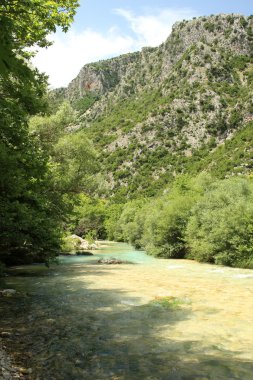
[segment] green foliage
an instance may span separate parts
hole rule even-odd
[[[125,204],[123,208],[122,212],[118,221],[116,233],[117,238],[121,241],[125,241],[135,245],[135,247],[139,247],[138,237],[140,236],[138,229],[139,226],[138,221],[135,217],[138,212],[143,206],[145,203],[145,199],[133,200]]]
[[[68,224],[69,229],[78,236],[85,237],[88,241],[94,239],[105,239],[106,237],[104,222],[105,222],[107,215],[107,204],[108,202],[104,200],[91,198],[84,194],[78,194],[75,198],[74,207],[70,217],[70,220]]]
[[[186,235],[186,240],[189,246],[190,252],[189,257],[193,258],[199,261],[215,262],[217,264],[246,267],[253,267],[253,226],[252,222],[253,214],[253,187],[251,182],[245,179],[231,178],[232,179],[215,182],[193,209],[187,228]]]
[[[104,223],[106,234],[109,240],[112,240],[119,241],[119,237],[117,232],[119,225],[118,226],[118,221],[122,212],[123,206],[123,204],[119,204],[115,203],[108,206],[107,210],[106,215],[107,216]]]
[[[208,170],[214,177],[223,178],[228,175],[241,174],[250,174],[253,166],[253,124],[251,121],[243,128],[235,133],[233,137],[218,147],[214,150],[210,152],[207,146],[194,152],[193,156],[190,159],[186,166],[187,173],[196,174],[202,170]]]
[[[30,119],[29,123],[31,135],[36,138],[41,146],[50,156],[50,167],[53,174],[56,188],[62,193],[77,193],[81,191],[89,191],[95,184],[95,179],[91,175],[98,169],[97,160],[97,156],[92,143],[88,140],[84,131],[76,128],[74,124],[76,121],[77,114],[68,102],[63,102],[60,106],[56,113],[48,116],[35,116]]]
[[[253,268],[253,262],[253,184],[250,179],[234,178],[223,180],[215,181],[207,174],[203,173],[197,177],[181,176],[175,181],[168,195],[164,195],[156,199],[145,200],[141,199],[129,202],[123,206],[117,207],[117,211],[114,215],[114,221],[111,237],[117,240],[129,242],[137,248],[144,248],[148,253],[157,257],[174,258],[188,257],[200,261],[232,266]]]
[[[215,24],[210,22],[206,22],[204,25],[204,28],[210,32],[214,32],[215,28]]]
[[[165,309],[171,310],[175,310],[179,309],[182,305],[186,303],[184,300],[171,296],[158,296],[153,300],[152,299],[151,304],[155,306],[159,306]]]
[[[73,108],[80,114],[85,113],[95,102],[99,100],[99,96],[98,95],[93,93],[88,93],[90,94],[86,94],[83,98],[75,100],[72,104]]]
[[[175,181],[173,186],[170,190],[169,194],[156,199],[140,199],[131,201],[120,207],[121,213],[117,213],[112,236],[115,240],[126,241],[138,248],[143,248],[150,254],[160,257],[183,257],[186,252],[184,237],[185,230],[192,206],[199,198],[205,189],[211,182],[211,178],[207,174],[203,174],[194,179],[186,176],[181,176]]]
[[[94,230],[89,230],[87,234],[85,235],[85,239],[87,240],[89,244],[91,244],[95,243],[96,238],[97,240],[97,235],[98,235],[96,231]],[[99,237],[102,237],[100,238],[104,237],[104,235]]]
[[[75,120],[75,113],[71,105],[67,102],[63,102],[59,107],[56,113],[48,116],[37,115],[29,119],[29,128],[31,135],[36,136],[40,142],[43,147],[48,152],[52,153],[53,147],[57,142],[61,136],[67,133],[67,128],[73,124]]]
[[[184,240],[184,234],[191,209],[203,192],[204,190],[211,180],[208,175],[203,174],[193,180],[187,176],[180,176],[175,182],[168,196],[162,197],[155,206],[156,206],[156,210],[146,217],[142,240],[144,246],[148,253],[159,257],[176,258],[181,258],[185,256],[186,252],[186,248]]]
[[[42,0],[26,0],[12,1],[2,0],[0,7],[0,15],[4,22],[3,26],[5,30],[6,25],[11,26],[12,34],[9,38],[12,38],[16,45],[20,48],[37,45],[43,47],[50,45],[50,43],[47,39],[48,34],[56,31],[56,26],[60,26],[63,31],[67,31],[73,20],[75,14],[75,10],[78,5],[78,1],[74,0],[69,0],[47,1],[46,3]],[[21,15],[23,17],[17,17]]]
[[[228,23],[232,25],[233,23],[234,25],[235,17],[232,15],[228,15],[227,18]]]
[[[60,241],[60,221],[64,212],[65,208],[61,201],[59,194],[54,190],[52,175],[47,166],[46,157],[38,150],[34,147],[31,140],[21,147],[24,149],[18,149],[16,153],[2,145],[0,158],[2,163],[1,167],[0,196],[0,259],[7,264],[30,262],[37,260],[47,261],[55,254]]]
[[[60,194],[55,190],[52,172],[48,164],[48,154],[41,149],[36,138],[29,135],[28,130],[28,120],[31,115],[46,111],[46,78],[30,65],[31,54],[27,49],[36,45],[42,47],[50,45],[46,38],[48,33],[55,31],[56,26],[60,26],[63,30],[67,30],[75,12],[76,1],[50,1],[46,2],[39,0],[34,1],[30,0],[8,1],[3,0],[0,6],[0,22],[1,26],[0,45],[0,108],[0,261],[9,264],[39,261],[49,262],[51,258],[55,256],[60,243],[60,230],[62,217],[65,210]]]
[[[240,17],[240,24],[243,28],[247,28],[246,27],[248,24],[247,20],[243,17]]]
[[[64,253],[74,253],[78,251],[80,249],[81,241],[77,238],[70,236],[65,236],[62,238],[61,247],[61,251]]]
[[[84,131],[79,131],[79,132],[68,134],[60,138],[54,148],[52,155],[52,169],[54,176],[56,185],[61,192],[70,193],[78,193],[88,188],[89,184],[92,180],[92,175],[97,167],[96,159],[97,157],[96,153],[90,141],[86,137]]]

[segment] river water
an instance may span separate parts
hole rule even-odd
[[[33,380],[81,380],[124,379],[128,380],[143,379],[154,380],[158,379],[171,380],[226,380],[253,380],[253,271],[221,267],[184,260],[171,260],[157,259],[147,256],[144,252],[136,251],[126,244],[111,243],[91,257],[62,257],[59,264],[48,269],[39,265],[16,267],[13,271],[13,276],[7,277],[1,285],[19,291],[15,297],[0,297],[0,332],[9,333],[5,339],[6,345],[19,365],[33,371],[26,377]],[[128,264],[113,265],[99,264],[97,259],[113,257],[133,262]]]

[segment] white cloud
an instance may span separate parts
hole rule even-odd
[[[121,36],[115,28],[111,28],[105,36],[90,29],[84,30],[81,34],[71,30],[68,34],[60,33],[50,38],[55,41],[53,45],[46,49],[40,49],[33,60],[33,64],[41,71],[49,75],[49,82],[52,87],[66,86],[78,73],[84,64],[91,62],[97,61],[106,57],[119,55],[135,49],[135,42],[133,38]]]
[[[134,32],[139,42],[143,46],[156,46],[163,42],[169,35],[171,31],[173,24],[178,21],[185,19],[190,19],[196,15],[196,11],[189,8],[181,8],[177,9],[163,9],[159,11],[153,12],[154,14],[150,15],[146,15],[136,16],[131,12],[124,9],[116,9],[114,12],[124,17],[129,23],[131,28]]]
[[[163,42],[169,35],[173,24],[179,20],[191,18],[196,14],[191,9],[164,9],[156,12],[156,14],[136,16],[133,13],[123,9],[114,10],[118,15],[123,16],[128,23],[133,33],[130,35],[124,35],[118,28],[113,27],[105,33],[101,33],[90,29],[86,29],[81,32],[71,31],[66,34],[60,33],[50,37],[54,44],[47,49],[39,49],[37,54],[33,60],[33,64],[41,71],[49,75],[49,82],[52,87],[56,87],[67,86],[70,81],[76,76],[84,64],[111,57],[137,50],[144,46],[156,46]]]

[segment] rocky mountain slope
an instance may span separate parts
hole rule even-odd
[[[100,160],[107,190],[120,198],[142,195],[152,196],[164,188],[178,173],[187,172],[193,173],[202,170],[210,170],[221,176],[250,172],[253,155],[250,139],[251,123],[253,117],[253,18],[239,15],[226,15],[222,14],[175,23],[169,38],[157,48],[145,48],[140,52],[129,54],[101,62],[85,65],[78,75],[66,89],[60,89],[55,92],[56,96],[70,100],[78,112],[77,124],[86,130],[87,136],[92,139],[100,153]],[[218,158],[228,145],[240,151],[240,157],[223,170],[219,170]],[[238,147],[243,128],[247,128],[248,143]],[[227,153],[225,161],[231,156]]]

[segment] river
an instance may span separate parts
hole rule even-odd
[[[40,265],[15,267],[12,276],[7,277],[1,285],[19,291],[14,297],[0,297],[0,331],[9,333],[5,339],[6,346],[20,366],[31,369],[26,378],[34,380],[98,380],[102,379],[121,380],[164,380],[253,380],[253,271],[221,267],[184,260],[173,260],[155,259],[125,244],[111,243],[92,256],[60,257],[60,265],[55,265],[48,269]],[[129,264],[107,265],[98,263],[98,258],[113,257],[131,261]]]

